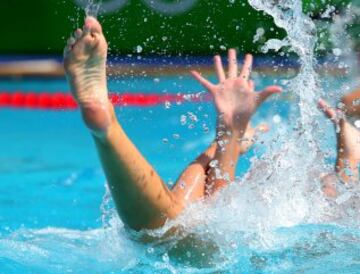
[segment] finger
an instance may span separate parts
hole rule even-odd
[[[249,87],[251,90],[255,90],[255,84],[253,80],[250,80],[248,81]]]
[[[230,49],[228,52],[228,63],[229,69],[228,74],[229,78],[236,78],[238,73],[238,67],[237,58],[237,54],[235,49]]]
[[[219,82],[223,82],[227,79],[226,78],[224,70],[222,63],[221,57],[218,55],[217,54],[214,58],[214,62],[215,68]]]
[[[245,57],[243,66],[240,74],[240,78],[246,80],[244,81],[248,81],[251,73],[253,61],[253,58],[251,54],[247,54]]]
[[[258,98],[258,103],[259,105],[263,103],[268,97],[274,94],[280,93],[282,92],[282,88],[279,86],[270,86],[266,88],[261,92],[259,93]]]
[[[328,105],[328,104],[325,100],[321,99],[319,99],[318,104],[319,107],[324,113],[328,118],[334,122],[338,121],[337,120],[337,114],[336,110]]]
[[[255,128],[255,132],[258,133],[265,133],[269,131],[270,130],[269,126],[265,123],[259,125]]]
[[[213,92],[213,89],[214,85],[209,81],[203,77],[196,71],[191,71],[192,76],[204,87],[208,90],[208,91]]]

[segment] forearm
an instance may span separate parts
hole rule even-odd
[[[235,131],[224,131],[222,135],[217,137],[217,145],[213,161],[209,165],[207,185],[207,193],[212,194],[219,190],[231,182],[233,182],[235,178],[235,173],[236,167],[240,154],[239,139],[242,138],[246,127],[243,128],[245,129],[234,132]]]

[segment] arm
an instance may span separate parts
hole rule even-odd
[[[281,88],[277,86],[272,86],[268,87],[261,92],[255,92],[253,81],[249,79],[253,60],[251,55],[246,55],[243,67],[239,74],[236,53],[235,49],[230,49],[228,54],[229,68],[228,76],[226,79],[220,56],[215,56],[214,61],[219,83],[215,85],[204,78],[196,71],[191,72],[193,75],[213,96],[218,115],[217,140],[217,146],[214,157],[214,161],[210,164],[207,183],[207,193],[212,194],[222,188],[230,182],[234,180],[236,166],[241,150],[241,146],[242,140],[249,126],[250,118],[262,102],[266,100],[270,95],[281,92]]]
[[[333,122],[337,129],[337,157],[336,161],[335,170],[339,177],[346,183],[355,182],[359,182],[359,175],[360,153],[360,134],[358,130],[347,121],[345,116],[340,110],[336,110],[330,107],[324,100],[319,100],[319,107],[329,119]]]

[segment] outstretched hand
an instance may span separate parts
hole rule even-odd
[[[237,58],[235,49],[230,49],[228,52],[228,58],[229,68],[227,78],[219,55],[214,57],[214,63],[216,72],[219,82],[218,84],[214,84],[202,77],[200,73],[196,71],[191,71],[192,74],[197,81],[210,92],[213,97],[217,111],[219,114],[219,123],[223,124],[228,129],[232,131],[243,130],[247,125],[252,115],[256,110],[260,104],[273,94],[281,92],[281,87],[277,86],[271,86],[267,87],[261,92],[255,92],[255,87],[254,83],[250,78],[253,60],[252,55],[248,54],[246,55],[243,66],[239,74]]]
[[[360,136],[359,131],[352,125],[348,122],[343,111],[338,109],[332,108],[324,99],[320,99],[318,103],[319,108],[323,111],[326,116],[333,122],[336,127],[338,143],[339,152],[342,156],[356,159],[360,159],[360,142],[359,144]]]

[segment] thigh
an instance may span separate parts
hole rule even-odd
[[[357,90],[352,92],[346,95],[342,98],[342,102],[344,103],[346,111],[347,114],[351,116],[360,116],[360,89]]]

